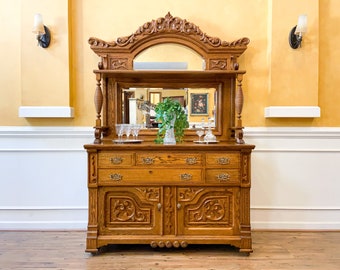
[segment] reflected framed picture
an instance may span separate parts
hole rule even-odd
[[[190,96],[191,104],[191,115],[208,115],[208,93],[191,93],[191,98]]]

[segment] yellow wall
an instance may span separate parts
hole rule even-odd
[[[338,27],[340,20],[338,13],[340,2],[336,0],[237,0],[165,0],[161,2],[154,0],[143,1],[135,0],[116,1],[108,0],[32,0],[28,1],[12,0],[0,0],[0,25],[3,37],[0,41],[0,55],[2,60],[0,66],[0,110],[1,114],[0,125],[48,125],[93,126],[95,118],[93,99],[95,82],[92,70],[96,68],[99,59],[90,49],[87,41],[89,37],[93,36],[109,41],[132,33],[145,22],[164,16],[169,11],[174,15],[193,22],[209,35],[217,36],[226,41],[232,41],[241,37],[249,37],[251,41],[245,53],[240,59],[241,69],[247,70],[244,80],[245,105],[243,112],[243,125],[248,126],[340,126],[340,92],[337,88],[340,82],[340,67],[337,62],[340,58]],[[313,119],[265,119],[264,114],[264,107],[279,105],[302,105],[321,106],[321,117]],[[72,119],[35,119],[18,117],[18,107],[27,106],[74,106],[76,116]],[[46,49],[38,48],[32,31],[33,15],[37,12],[42,12],[45,24],[52,30],[52,42],[50,47]],[[297,21],[297,16],[302,13],[308,14],[308,29],[303,41],[302,48],[294,50],[288,46],[288,33]]]

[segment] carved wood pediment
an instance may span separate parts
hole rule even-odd
[[[167,43],[174,43],[186,46],[197,52],[206,62],[206,69],[234,70],[238,70],[237,57],[243,53],[251,40],[245,37],[229,42],[221,40],[220,38],[211,36],[202,31],[198,25],[181,18],[172,16],[169,11],[165,16],[145,23],[138,28],[133,34],[117,38],[115,41],[108,42],[98,38],[92,37],[88,40],[92,50],[98,55],[102,57],[102,63],[98,64],[100,69],[133,69],[133,61],[134,57],[144,50],[152,46]],[[115,59],[115,63],[124,61],[124,66],[120,65],[112,65],[111,57]]]

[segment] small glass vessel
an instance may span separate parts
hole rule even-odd
[[[208,121],[208,129],[205,136],[204,137],[204,141],[207,142],[216,142],[216,136],[212,133],[211,122],[212,121]]]

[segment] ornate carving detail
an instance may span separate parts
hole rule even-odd
[[[248,167],[248,157],[247,155],[243,155],[242,162],[242,167],[243,165],[242,172],[242,181],[243,183],[247,183],[248,181],[248,173],[247,175],[248,169],[247,171]]]
[[[226,207],[225,203],[225,199],[221,198],[219,199],[215,198],[213,199],[209,199],[205,200],[203,204],[198,207],[200,208],[193,210],[189,210],[189,222],[203,222],[216,221],[220,221],[226,218],[226,215],[225,215],[228,210]]]
[[[189,187],[187,188],[179,188],[178,191],[179,197],[179,201],[191,201],[196,195],[202,191],[203,191],[203,188],[195,188]]]
[[[136,188],[144,197],[144,199],[150,201],[155,202],[159,202],[160,198],[160,189],[158,188],[152,188],[154,187],[148,188],[144,188],[140,187],[142,188]]]
[[[203,32],[198,26],[184,19],[178,17],[174,17],[168,12],[165,16],[145,23],[141,26],[132,34],[128,36],[118,38],[117,41],[110,42],[106,42],[100,39],[92,37],[88,41],[91,46],[104,47],[113,47],[118,46],[122,47],[130,45],[136,42],[146,36],[164,32],[181,34],[186,35],[191,35],[203,43],[206,43],[213,47],[218,47],[220,46],[225,47],[246,46],[250,42],[248,38],[243,38],[230,42],[223,41],[216,37],[212,37]]]
[[[227,68],[227,60],[225,59],[211,59],[210,62],[210,69],[213,70],[226,70]]]
[[[89,165],[90,172],[89,183],[94,184],[97,182],[97,172],[96,167],[97,163],[96,154],[90,154],[89,157],[90,162],[89,163],[90,167]]]
[[[233,203],[233,191],[227,188],[223,189],[219,189],[219,191],[211,191],[204,194],[198,198],[197,202],[190,204],[186,204],[184,213],[185,223],[187,227],[194,226],[232,226],[233,222],[233,215],[235,203]]]
[[[125,198],[124,199],[120,198],[112,198],[111,201],[111,209],[110,222],[133,222],[140,223],[138,222],[149,223],[150,221],[150,212],[147,210],[140,209],[133,200]]]
[[[125,70],[128,69],[128,59],[126,58],[111,58],[110,61],[110,69],[117,70],[123,70],[121,69]]]
[[[173,196],[172,192],[172,188],[168,187],[166,187],[165,190],[165,194],[164,199],[165,203],[164,212],[164,232],[165,234],[169,234],[173,233],[174,223],[173,225],[174,209],[172,201]]]

